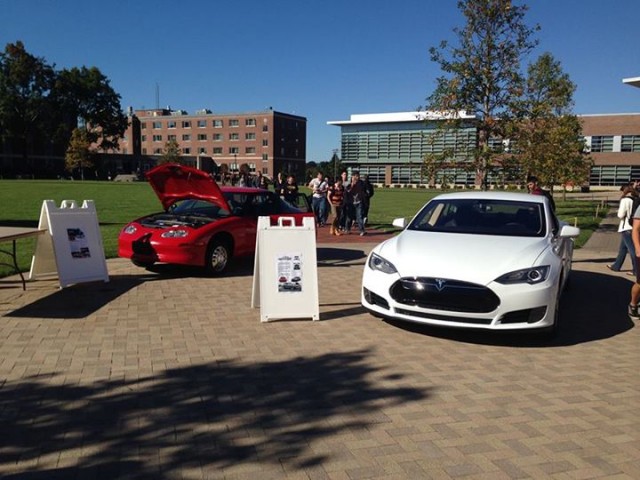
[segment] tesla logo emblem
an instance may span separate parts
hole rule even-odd
[[[445,288],[446,284],[446,280],[440,279],[435,279],[435,284],[436,288],[438,291],[442,291]]]

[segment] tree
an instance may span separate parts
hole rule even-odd
[[[91,144],[92,144],[89,133],[86,128],[77,128],[73,130],[65,156],[65,168],[68,172],[72,172],[76,169],[80,171],[81,180],[84,180],[84,168],[93,168],[93,153],[91,149]]]
[[[166,142],[163,153],[161,157],[158,162],[158,164],[169,163],[182,163],[181,150],[178,143],[175,139],[171,139]]]
[[[442,126],[446,129],[458,129],[463,122],[461,112],[474,113],[476,117],[477,145],[471,153],[473,167],[480,178],[482,188],[487,189],[488,174],[494,165],[494,158],[501,153],[491,148],[490,141],[496,138],[504,138],[506,121],[512,117],[511,104],[522,93],[523,80],[520,70],[521,59],[535,47],[538,42],[531,39],[538,26],[529,27],[523,22],[527,7],[513,5],[510,0],[458,0],[458,7],[466,19],[466,24],[463,29],[454,28],[458,46],[450,46],[447,41],[441,42],[439,48],[430,48],[431,60],[439,64],[444,75],[438,78],[435,90],[427,99],[429,110],[446,113]]]
[[[515,140],[515,155],[519,162],[523,172],[535,174],[543,184],[551,186],[558,184],[565,186],[569,183],[580,184],[587,179],[592,161],[585,152],[585,146],[582,136],[582,127],[580,121],[572,112],[575,85],[550,53],[543,53],[528,69],[526,85],[522,95],[513,106],[518,114],[510,126],[510,137]]]
[[[22,42],[18,41],[14,44],[7,44],[4,51],[0,56],[0,132],[3,142],[14,142],[21,153],[26,163],[29,152],[34,146],[52,135],[54,127],[49,120],[55,110],[52,105],[49,96],[54,84],[55,74],[53,68],[45,63],[44,59],[35,57],[26,51]]]
[[[65,69],[58,73],[53,94],[54,100],[58,103],[60,110],[65,116],[59,124],[62,128],[70,123],[75,125],[79,122],[86,127],[91,141],[97,144],[97,148],[104,151],[118,148],[118,141],[123,135],[128,125],[127,116],[121,111],[120,97],[112,88],[108,79],[100,71],[97,67],[84,67],[78,68]]]

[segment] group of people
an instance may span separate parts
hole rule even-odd
[[[374,194],[374,187],[366,175],[361,179],[358,171],[353,171],[349,179],[347,170],[343,170],[338,178],[334,180],[325,178],[323,172],[318,172],[317,176],[310,181],[308,186],[312,191],[312,208],[319,226],[326,226],[329,216],[333,217],[330,226],[330,234],[339,236],[343,234],[350,234],[353,226],[358,228],[360,236],[365,236],[371,199]]]

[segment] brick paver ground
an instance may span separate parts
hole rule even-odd
[[[559,336],[551,342],[525,335],[497,335],[448,331],[383,322],[364,312],[359,302],[360,277],[366,255],[373,245],[360,239],[318,243],[321,322],[302,320],[259,323],[259,310],[251,309],[252,263],[240,263],[225,278],[207,278],[196,272],[167,267],[148,273],[120,259],[108,261],[111,282],[79,285],[58,291],[56,281],[32,281],[24,293],[16,278],[0,279],[0,477],[32,479],[202,479],[369,479],[463,478],[480,479],[549,478],[560,479],[640,479],[640,333],[625,312],[631,277],[604,269],[618,245],[612,219],[575,257],[573,281],[562,306],[563,320]]]

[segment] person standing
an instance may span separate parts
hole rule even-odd
[[[344,199],[344,187],[342,183],[342,180],[339,176],[329,188],[328,191],[327,198],[329,202],[333,219],[330,228],[330,234],[338,236],[341,235],[339,227],[341,218]]]
[[[631,287],[630,298],[630,302],[628,306],[628,314],[631,319],[639,319],[640,315],[638,311],[638,303],[640,300],[640,269],[636,268],[636,274],[635,281]],[[633,213],[632,222],[632,238],[634,249],[636,256],[636,265],[640,265],[640,257],[637,256],[640,251],[640,207]]]
[[[363,205],[363,222],[366,227],[368,221],[368,217],[371,199],[375,193],[373,184],[369,180],[369,176],[364,174],[363,178],[363,182],[365,190],[365,193]]]
[[[285,180],[284,180],[282,172],[278,172],[276,178],[273,183],[274,185],[274,191],[279,194],[281,192],[285,185]]]
[[[527,187],[530,194],[537,195],[541,195],[547,197],[550,206],[553,212],[555,212],[555,203],[553,198],[550,192],[541,188],[538,183],[538,179],[535,175],[531,175],[527,177]]]
[[[324,223],[325,214],[326,196],[328,188],[327,182],[324,180],[324,176],[322,172],[318,172],[316,178],[312,179],[309,184],[309,187],[312,191],[312,208],[318,225],[323,227]]]
[[[295,206],[297,205],[297,200],[299,189],[296,181],[294,175],[289,175],[287,178],[286,184],[279,190],[278,194],[287,202]]]
[[[637,272],[636,255],[631,233],[632,229],[632,220],[634,212],[632,210],[634,202],[634,198],[638,196],[632,183],[621,187],[622,195],[620,201],[617,215],[620,220],[618,231],[621,235],[621,239],[618,254],[613,264],[607,266],[610,270],[619,272],[628,253],[630,257],[632,266],[632,275],[636,276]]]
[[[361,236],[366,235],[365,227],[363,221],[363,205],[365,194],[365,189],[363,181],[360,178],[359,171],[352,171],[351,182],[347,188],[349,199],[353,209],[354,219],[347,219],[347,230],[350,231],[350,225],[352,220],[355,220]]]

